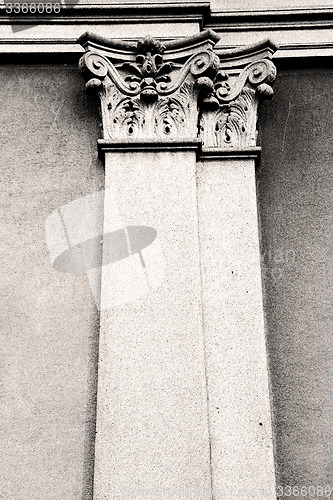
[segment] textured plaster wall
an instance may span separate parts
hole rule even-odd
[[[312,69],[280,70],[273,101],[264,105],[260,119],[261,126],[262,158],[258,182],[262,232],[262,258],[265,270],[266,315],[274,401],[278,479],[278,483],[283,486],[292,485],[333,485],[333,384],[332,338],[333,328],[332,308],[333,280],[332,250],[333,244],[333,185],[332,164],[333,142],[333,94],[332,89],[333,71],[329,69],[313,68]]]
[[[88,105],[81,78],[75,66],[4,65],[0,67],[1,86],[0,93],[1,187],[0,246],[1,250],[0,311],[1,324],[0,351],[0,440],[1,444],[0,465],[0,498],[6,500],[77,500],[90,498],[92,433],[94,428],[95,363],[97,343],[98,317],[87,282],[83,276],[59,273],[52,269],[45,240],[44,227],[45,218],[55,209],[76,198],[103,188],[104,174],[97,158],[96,139],[98,135],[98,122],[95,107]]]
[[[90,490],[98,325],[99,320],[86,279],[81,276],[57,273],[50,264],[44,233],[44,219],[55,209],[72,200],[103,188],[104,173],[97,157],[96,138],[100,135],[96,107],[88,103],[76,66],[2,65],[0,97],[1,179],[1,257],[0,426],[1,456],[0,500],[90,499]],[[333,289],[332,270],[332,151],[333,145],[332,91],[333,71],[318,68],[305,70],[280,70],[273,101],[263,105],[260,118],[263,153],[258,178],[266,316],[274,405],[278,485],[332,485],[333,439],[332,424],[332,324],[331,301]]]

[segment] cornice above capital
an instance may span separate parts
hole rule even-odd
[[[271,87],[276,75],[275,67],[270,59],[276,48],[268,39],[257,45],[231,51],[215,50],[220,37],[210,29],[195,36],[174,41],[162,43],[149,35],[135,43],[103,38],[86,32],[78,40],[86,50],[79,65],[88,89],[96,89],[100,95],[103,124],[104,139],[123,140],[138,140],[200,138],[204,146],[222,148],[256,146],[256,130],[257,108],[260,99],[270,97],[273,92]]]

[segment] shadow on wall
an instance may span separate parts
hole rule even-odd
[[[48,216],[45,223],[46,239],[52,264],[55,270],[66,273],[87,274],[91,290],[98,310],[104,310],[142,297],[161,285],[164,277],[164,264],[160,242],[155,229],[147,226],[127,226],[117,204],[117,193],[112,189],[107,189],[75,200],[65,205]],[[112,208],[104,215],[104,197]],[[101,293],[102,270],[107,286],[103,286],[103,295]]]

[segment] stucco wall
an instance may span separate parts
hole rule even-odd
[[[45,219],[54,210],[76,198],[103,189],[104,176],[102,166],[97,157],[96,139],[100,136],[97,106],[89,104],[76,65],[20,65],[1,65],[1,194],[1,236],[3,255],[1,262],[1,418],[1,465],[0,498],[14,500],[90,499],[91,486],[97,350],[98,315],[85,276],[58,273],[51,267],[44,232]],[[331,359],[332,325],[331,305],[332,287],[332,179],[331,172],[333,129],[331,116],[333,71],[316,69],[280,70],[273,100],[262,107],[260,119],[262,158],[258,179],[258,197],[260,208],[266,315],[274,406],[278,484],[284,486],[324,486],[332,481],[332,363]]]
[[[1,172],[1,339],[0,344],[1,382],[1,462],[0,498],[6,500],[89,499],[91,476],[91,439],[94,428],[95,363],[97,352],[98,315],[94,305],[89,287],[84,276],[59,273],[52,268],[45,239],[44,225],[46,217],[54,210],[73,199],[103,189],[104,174],[97,156],[96,140],[99,126],[95,106],[89,106],[76,65],[71,67],[63,65],[25,65],[4,65],[0,66],[1,84],[0,96]]]
[[[332,351],[332,297],[333,291],[332,268],[333,179],[332,175],[333,123],[332,113],[333,97],[332,88],[333,70],[321,68],[279,69],[274,99],[263,106],[260,118],[261,141],[263,150],[258,185],[261,220],[262,254],[266,300],[266,315],[273,390],[278,478],[278,485],[332,486],[333,436],[332,422],[333,406],[332,378],[333,374]]]

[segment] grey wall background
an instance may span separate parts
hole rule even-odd
[[[265,279],[266,315],[274,406],[278,473],[280,485],[333,485],[333,394],[332,385],[333,373],[332,350],[333,319],[332,315],[333,271],[332,259],[333,237],[332,229],[333,221],[333,114],[333,70],[324,68],[279,69],[274,99],[262,107],[260,119],[262,158],[258,181],[258,195],[260,206],[263,260],[267,270]],[[275,278],[269,270],[275,268]]]
[[[97,159],[96,141],[98,134],[97,108],[88,104],[81,77],[76,66],[26,65],[0,65],[1,87],[0,91],[1,183],[1,268],[0,413],[1,419],[0,498],[7,500],[73,500],[89,497],[91,474],[91,440],[93,431],[98,321],[98,317],[88,284],[83,276],[57,273],[51,266],[45,239],[44,226],[45,218],[54,210],[78,197],[103,189],[104,176],[101,163]]]
[[[18,500],[89,499],[91,488],[98,325],[98,317],[86,279],[81,276],[58,273],[51,268],[44,233],[45,218],[55,209],[76,198],[103,189],[103,168],[97,157],[96,139],[100,136],[97,108],[87,97],[76,65],[5,64],[0,67],[1,83],[0,95],[1,179],[1,312],[0,373],[1,459],[0,498]],[[260,121],[262,159],[258,179],[258,200],[260,205],[266,317],[274,404],[278,482],[282,485],[325,485],[333,482],[332,379],[332,226],[332,143],[333,139],[332,94],[333,71],[323,68],[280,70],[273,101],[262,106]]]

